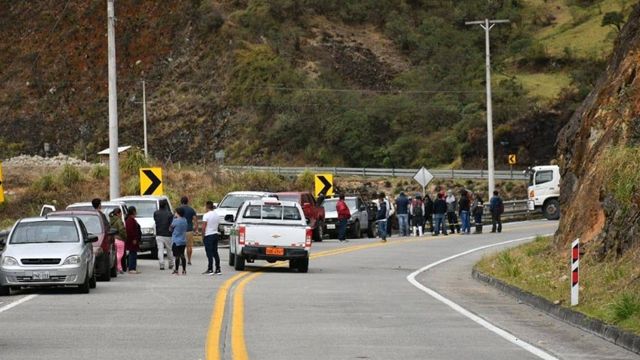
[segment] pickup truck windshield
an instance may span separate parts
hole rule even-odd
[[[239,208],[242,204],[244,202],[248,200],[256,200],[262,198],[257,195],[227,195],[220,204],[219,208]]]
[[[335,212],[336,210],[336,206],[338,199],[326,199],[324,203],[324,207],[327,212]],[[356,210],[356,199],[345,199],[345,201],[351,212]]]
[[[10,242],[12,244],[52,243],[74,243],[79,241],[79,238],[75,223],[68,221],[48,221],[44,222],[20,223],[15,229],[11,237]]]
[[[153,214],[158,208],[157,202],[154,200],[126,200],[125,202],[127,206],[135,206],[137,214],[135,215],[138,217],[142,217],[153,218]]]
[[[292,206],[270,205],[251,205],[247,206],[242,218],[249,219],[279,220],[301,220],[301,215],[297,207]]]

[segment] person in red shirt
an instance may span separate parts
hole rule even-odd
[[[125,226],[127,237],[125,244],[125,249],[129,252],[128,263],[129,274],[136,274],[140,273],[137,269],[137,253],[139,250],[139,246],[141,238],[141,230],[140,226],[135,219],[137,212],[135,206],[130,206],[128,209],[128,215],[125,222]]]
[[[338,217],[338,239],[342,242],[346,241],[346,231],[347,221],[351,218],[351,214],[348,206],[345,201],[345,196],[342,192],[339,196],[339,200],[336,204],[336,209]]]

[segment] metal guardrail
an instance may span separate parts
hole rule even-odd
[[[314,173],[329,173],[334,175],[351,176],[376,177],[413,177],[419,169],[372,168],[354,168],[332,167],[281,167],[259,166],[222,166],[222,169],[239,172],[254,171],[258,171],[271,172],[280,175],[284,175],[295,176],[307,171]],[[452,169],[450,170],[428,170],[434,177],[440,179],[484,179],[488,178],[488,174],[487,170],[462,170]],[[499,170],[494,172],[495,180],[527,180],[528,176],[520,171],[510,171]]]

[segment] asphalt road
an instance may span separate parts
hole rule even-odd
[[[636,359],[640,357],[587,333],[555,320],[470,278],[471,265],[483,254],[518,242],[478,251],[447,261],[421,273],[416,272],[435,262],[478,247],[555,231],[557,222],[536,221],[525,223],[507,224],[502,234],[412,238],[393,237],[387,244],[374,239],[357,239],[345,244],[329,241],[314,244],[309,273],[303,274],[279,267],[266,267],[267,263],[248,264],[249,271],[238,273],[227,265],[226,249],[222,250],[223,276],[200,276],[205,267],[204,251],[197,249],[186,277],[159,270],[155,260],[140,260],[140,275],[122,275],[108,283],[102,282],[88,295],[76,294],[72,289],[28,291],[0,298],[0,359],[235,359],[540,359]],[[409,281],[411,273],[415,275],[415,284]],[[506,330],[508,335],[499,336],[500,329]],[[457,304],[470,313],[454,308]]]

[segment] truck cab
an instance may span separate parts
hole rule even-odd
[[[538,210],[542,211],[546,219],[551,220],[555,220],[559,219],[560,215],[559,197],[560,191],[560,174],[558,165],[535,166],[528,170],[529,177],[528,190],[528,209],[531,211]]]

